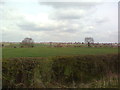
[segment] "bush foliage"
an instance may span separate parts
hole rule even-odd
[[[118,59],[118,54],[111,54],[107,55],[88,55],[70,56],[62,56],[50,58],[28,58],[21,57],[23,58],[15,58],[7,59],[3,60],[2,71],[3,69],[3,87],[24,87],[31,88],[29,87],[36,88],[47,88],[54,87],[52,88],[59,87],[80,87],[85,86],[81,84],[83,84],[87,85],[90,87],[95,87],[99,85],[96,85],[98,83],[94,83],[95,85],[96,86],[89,86],[94,84],[87,84],[95,81],[99,81],[100,84],[103,80],[103,78],[110,76],[110,78],[113,74],[118,75],[119,73],[118,64],[119,66],[120,62]],[[110,85],[112,86],[104,86],[105,87],[118,87],[118,83],[114,84],[114,82],[113,81]],[[117,80],[117,79],[118,78],[114,79]],[[100,87],[102,87],[103,86],[99,86]]]

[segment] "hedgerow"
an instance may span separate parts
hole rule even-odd
[[[51,58],[40,58],[34,57],[32,58],[28,57],[16,58],[4,59],[2,63],[3,83],[3,87],[8,87],[6,88],[13,87],[24,87],[30,88],[30,87],[34,88],[61,87],[78,87],[82,84],[89,83],[93,82],[93,80],[99,81],[100,83],[100,80],[108,76],[113,74],[118,75],[119,73],[119,66],[120,62],[118,58],[118,54],[110,54],[106,55],[88,55],[70,56],[59,56]],[[95,86],[90,86],[93,87]]]

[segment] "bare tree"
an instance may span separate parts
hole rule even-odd
[[[94,43],[94,39],[91,37],[86,37],[85,39],[85,43],[89,45],[87,46],[90,47],[90,45]]]
[[[86,37],[85,39],[85,43],[89,43],[87,42],[91,43],[94,43],[94,39],[91,37]]]
[[[23,45],[20,47],[34,47],[34,40],[33,42],[32,38],[25,38],[22,42],[21,44]]]

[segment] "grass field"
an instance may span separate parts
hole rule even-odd
[[[118,51],[118,49],[116,48],[107,48],[109,47],[103,48],[98,48],[82,47],[77,47],[79,48],[71,47],[58,48],[52,47],[36,47],[32,48],[3,48],[2,50],[2,54],[3,58],[7,58],[20,57],[45,57],[58,56],[73,55],[82,55],[80,54],[85,55],[101,54],[108,54],[117,53]]]
[[[31,48],[19,48],[21,47],[14,48],[9,46],[7,47],[2,48],[2,54],[3,58],[2,65],[2,73],[3,87],[12,88],[10,87],[21,88],[115,88],[119,87],[118,80],[118,59],[117,55],[118,51],[118,48],[102,47],[97,48],[93,47],[60,47],[38,46],[36,45],[35,47]],[[53,57],[55,56],[61,56],[59,57]],[[40,58],[42,57],[48,57],[46,58]],[[23,58],[18,58],[20,57],[25,57]]]

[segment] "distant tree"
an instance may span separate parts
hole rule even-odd
[[[2,47],[4,47],[4,44],[2,44]]]
[[[90,47],[90,42],[88,42],[88,47]]]
[[[85,39],[85,43],[89,46],[88,47],[92,46],[90,45],[94,43],[94,39],[91,37],[86,37]]]
[[[17,48],[15,45],[14,48]]]
[[[26,38],[22,41],[21,46],[22,47],[34,47],[34,40],[33,42],[32,38]]]
[[[85,39],[85,43],[94,43],[94,39],[91,37],[86,37]]]

